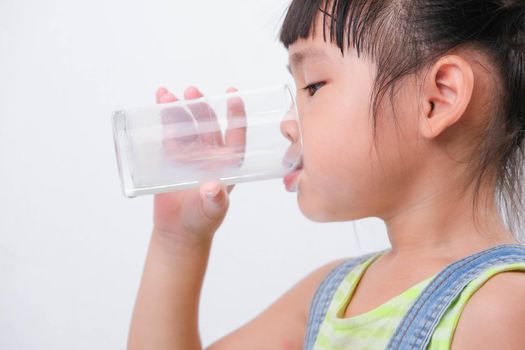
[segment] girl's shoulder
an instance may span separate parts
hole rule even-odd
[[[453,336],[451,349],[480,349],[484,348],[491,349],[525,349],[525,333],[522,328],[525,323],[525,305],[524,301],[525,291],[525,263],[520,266],[508,267],[508,269],[503,268],[495,273],[488,273],[484,276],[480,276],[477,281],[472,282],[472,290],[466,292],[472,294],[465,296],[468,300],[462,311]]]

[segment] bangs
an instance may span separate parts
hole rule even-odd
[[[384,36],[384,31],[389,27],[388,23],[392,16],[388,16],[392,1],[378,0],[293,0],[289,7],[280,31],[279,40],[287,49],[299,39],[306,39],[316,34],[315,30],[316,20],[323,19],[323,40],[336,43],[344,56],[344,50],[351,46],[356,49],[359,57],[362,53],[368,54],[373,58],[377,53],[377,44]]]

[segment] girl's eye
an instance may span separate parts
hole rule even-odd
[[[312,84],[311,84],[302,89],[308,91],[310,96],[311,96],[315,95],[316,91],[322,86],[324,85],[324,82],[320,82]]]

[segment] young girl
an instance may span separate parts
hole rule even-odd
[[[289,52],[289,69],[295,79],[304,150],[302,171],[287,188],[297,192],[298,205],[307,218],[321,222],[352,220],[374,216],[384,219],[392,248],[355,258],[332,261],[309,274],[250,322],[206,348],[211,350],[304,349],[525,349],[525,302],[525,248],[519,243],[520,221],[524,210],[522,194],[523,149],[525,130],[525,2],[521,0],[292,0],[279,37]],[[155,196],[153,232],[129,335],[129,349],[201,349],[197,318],[200,293],[213,237],[227,211],[231,189],[210,181],[198,189]],[[157,103],[177,100],[165,87],[157,90]],[[184,97],[190,99],[202,96],[196,88],[188,88]],[[297,142],[297,130],[283,130],[292,141]]]

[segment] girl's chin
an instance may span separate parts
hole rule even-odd
[[[312,192],[308,190],[308,186],[305,186],[303,182],[298,188],[297,203],[303,216],[312,221],[321,223],[346,221],[360,219],[364,217],[361,213],[353,212],[352,208],[348,208],[349,210],[341,211],[341,208],[332,208],[329,203],[333,204],[334,201],[329,199],[316,197],[317,191]]]
[[[325,213],[322,206],[318,205],[314,197],[313,197],[308,193],[307,189],[302,186],[299,186],[297,192],[297,202],[300,210],[303,215],[308,219],[315,222],[328,222],[332,221],[328,213]]]
[[[322,206],[319,205],[319,199],[316,198],[317,191],[309,191],[309,184],[304,172],[303,170],[296,186],[295,191],[297,194],[297,202],[300,210],[303,215],[308,219],[317,222],[326,222],[331,220],[327,220],[326,215],[323,210]]]

